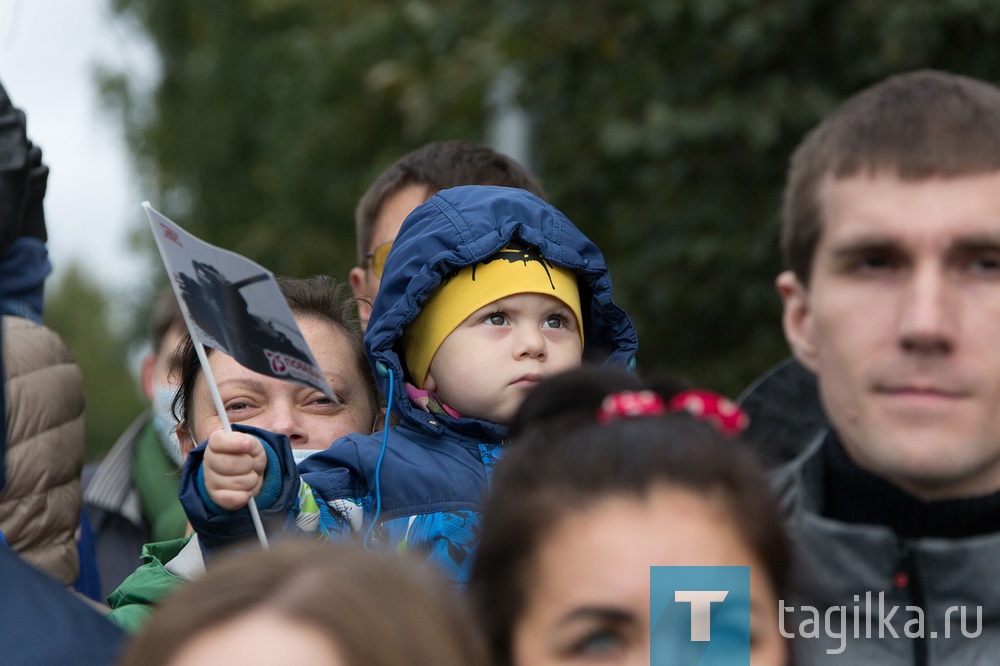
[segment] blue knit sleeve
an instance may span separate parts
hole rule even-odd
[[[210,498],[204,483],[203,467],[205,443],[190,453],[181,473],[179,498],[206,554],[223,547],[251,539],[255,532],[249,510],[245,507],[236,511],[226,511],[217,506]],[[254,435],[262,441],[268,458],[263,487],[255,500],[268,537],[278,535],[294,523],[294,515],[298,506],[299,477],[287,438],[282,435],[238,424],[233,426],[233,430]]]
[[[264,449],[267,459],[262,487],[255,499],[258,509],[266,509],[271,507],[279,498],[281,491],[281,474],[278,454],[273,450],[266,440],[258,438]],[[197,475],[197,491],[209,512],[213,514],[227,513],[227,510],[220,507],[212,500],[204,480],[204,465],[199,465]]]

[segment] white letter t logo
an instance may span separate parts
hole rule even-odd
[[[710,614],[712,602],[723,602],[728,595],[728,591],[710,591],[676,590],[674,600],[678,602],[686,602],[691,604],[691,641],[704,642],[711,640],[711,621]]]

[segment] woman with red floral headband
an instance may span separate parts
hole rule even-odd
[[[587,366],[544,381],[527,398],[512,423],[510,452],[497,468],[484,514],[483,532],[470,590],[497,665],[650,663],[651,644],[659,651],[660,623],[651,642],[650,566],[749,566],[749,623],[712,617],[714,636],[730,631],[735,645],[749,646],[751,665],[784,665],[788,653],[778,625],[778,602],[786,588],[791,555],[778,508],[755,461],[735,437],[746,425],[746,416],[729,400],[708,392],[642,386],[633,374]],[[670,663],[689,663],[673,652]]]

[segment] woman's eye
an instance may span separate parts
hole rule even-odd
[[[624,650],[624,640],[619,634],[611,630],[597,630],[588,634],[576,643],[572,651],[575,654],[586,656],[604,656]]]
[[[249,409],[249,405],[245,402],[239,401],[235,401],[226,405],[226,412],[237,411],[243,411]]]

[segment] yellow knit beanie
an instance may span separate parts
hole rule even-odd
[[[553,296],[563,302],[574,313],[582,345],[583,333],[580,296],[575,274],[568,269],[544,261],[536,248],[511,244],[481,263],[465,267],[444,282],[431,294],[417,317],[408,327],[403,336],[404,360],[413,382],[421,389],[434,356],[447,336],[473,313],[488,304],[511,295],[526,293],[535,293]]]

